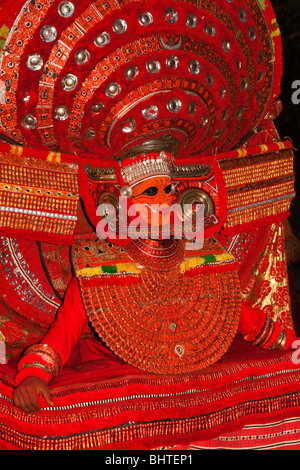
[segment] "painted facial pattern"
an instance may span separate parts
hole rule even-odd
[[[169,223],[169,209],[174,200],[174,197],[172,193],[172,186],[170,177],[166,176],[160,176],[156,177],[153,177],[139,183],[132,188],[132,195],[131,197],[132,203],[140,214],[140,218],[150,227],[154,223],[159,224],[160,227],[166,223]]]

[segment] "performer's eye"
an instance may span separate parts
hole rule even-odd
[[[172,189],[172,185],[171,184],[167,186],[164,190],[164,191],[166,194],[170,194]]]
[[[154,186],[148,188],[142,192],[142,195],[153,196],[157,195],[158,191],[158,188]]]

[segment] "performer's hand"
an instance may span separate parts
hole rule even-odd
[[[47,383],[38,377],[30,376],[25,379],[18,385],[14,391],[13,397],[15,405],[20,408],[24,411],[28,413],[34,413],[40,409],[40,405],[38,401],[38,396],[43,396],[46,402],[50,406],[55,406]]]

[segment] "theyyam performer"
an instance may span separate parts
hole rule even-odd
[[[165,1],[15,1],[4,1],[0,11],[2,43],[1,67],[0,240],[1,301],[0,338],[5,347],[7,363],[0,366],[0,446],[6,449],[131,449],[191,445],[242,429],[245,424],[262,424],[296,416],[299,409],[299,375],[292,349],[296,339],[291,308],[284,242],[284,225],[294,193],[293,151],[291,141],[281,141],[274,124],[281,107],[279,100],[282,66],[280,32],[269,0]]]

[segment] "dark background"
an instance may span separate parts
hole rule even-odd
[[[291,214],[289,220],[294,233],[300,241],[300,104],[296,105],[292,103],[292,95],[295,90],[292,87],[293,82],[300,79],[300,0],[271,0],[281,31],[282,36],[283,54],[283,74],[281,88],[282,92],[279,98],[282,102],[283,106],[283,110],[280,116],[276,119],[275,123],[282,140],[286,137],[291,138],[295,149],[295,163],[294,163],[296,183],[295,182],[296,197],[291,206]],[[295,330],[298,337],[300,336],[300,255],[299,260],[289,264],[288,268],[291,298],[294,323]]]
[[[281,30],[283,47],[283,65],[282,92],[280,98],[283,104],[283,111],[275,122],[277,128],[282,139],[289,137],[292,139],[295,149],[295,159],[296,191],[297,195],[291,207],[291,211],[290,222],[295,234],[300,239],[300,162],[300,105],[293,104],[292,99],[292,95],[295,90],[292,89],[292,83],[296,80],[300,80],[300,0],[271,0]]]

